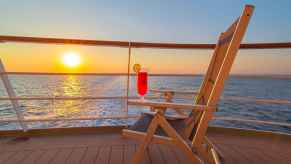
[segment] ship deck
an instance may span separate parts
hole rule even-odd
[[[15,139],[10,135],[20,135],[20,132],[0,132],[0,164],[30,164],[35,163],[44,164],[48,163],[57,164],[61,164],[65,163],[70,164],[78,163],[91,164],[128,164],[138,146],[138,142],[122,138],[120,134],[121,129],[106,130],[101,133],[97,130],[91,129],[91,130],[79,128],[75,129],[68,128],[68,130],[64,129],[42,130],[31,132],[29,140]],[[246,163],[252,164],[256,163],[275,163],[280,164],[291,163],[291,137],[287,135],[269,133],[265,132],[249,131],[237,129],[215,128],[210,128],[207,136],[211,139],[224,155],[224,159],[223,163],[233,164]],[[151,145],[149,150],[146,155],[144,163],[151,164],[183,164],[190,163],[184,155],[178,150],[170,146],[158,145]]]

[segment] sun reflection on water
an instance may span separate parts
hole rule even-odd
[[[81,113],[82,100],[60,100],[60,101],[56,103],[54,109],[54,113],[59,117],[71,117],[77,115],[79,116]],[[65,96],[63,97],[68,97],[81,96],[81,85],[80,80],[78,77],[74,76],[66,76],[60,86],[58,92],[62,92],[60,93],[55,93],[58,95]]]

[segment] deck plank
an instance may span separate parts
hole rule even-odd
[[[270,163],[270,164],[272,163],[283,164],[279,162],[281,161],[276,161],[274,157],[267,155],[269,154],[264,153],[264,151],[259,149],[251,148],[249,148],[247,152],[248,153],[252,154],[250,155],[249,155],[252,161],[253,160],[257,160],[253,162],[261,161],[259,162],[267,164]],[[253,157],[255,156],[256,158]]]
[[[142,164],[151,164],[151,162],[149,154],[149,147],[145,152],[144,157],[144,161],[143,159]],[[137,145],[136,148],[137,150]]]
[[[289,153],[284,153],[285,150],[283,149],[279,152],[280,151],[268,152],[264,152],[270,154],[272,154],[270,155],[276,154],[276,157],[280,159],[284,159],[285,162],[290,163],[291,163],[291,155],[289,154],[291,154],[290,150],[286,152],[288,152]]]
[[[34,151],[25,159],[20,163],[25,164],[29,164],[36,163],[37,160],[43,155],[45,151],[43,150],[36,150]]]
[[[56,164],[62,164],[66,163],[66,162],[68,159],[70,155],[73,151],[73,149],[69,148],[61,148],[60,150],[52,160],[51,163]]]
[[[29,157],[29,156],[32,152],[33,151],[29,151],[25,150],[27,151],[20,151],[14,156],[13,156],[6,161],[5,160],[5,164],[17,164],[22,162],[25,158]]]
[[[265,163],[276,163],[280,164],[291,163],[290,156],[291,156],[290,153],[288,157],[288,155],[283,155],[285,154],[281,152],[284,152],[283,148],[281,151],[268,151],[264,149],[257,149],[255,150],[260,152],[260,153],[264,158],[265,159]],[[284,161],[283,161],[280,159],[284,159]],[[277,155],[274,155],[275,154]]]
[[[98,164],[108,164],[110,160],[110,157],[112,149],[110,145],[108,146],[104,146],[100,147],[100,149],[98,155],[98,156],[95,163]]]
[[[36,163],[47,164],[49,164],[57,154],[60,150],[56,149],[47,149],[49,150],[45,150],[43,154],[40,158],[36,160]]]
[[[124,145],[124,164],[126,164],[130,163],[135,152],[135,145],[131,144],[133,145]]]
[[[87,151],[86,149],[85,154],[83,158],[80,163],[89,164],[95,164],[96,160],[98,156],[99,151],[99,147],[87,147]]]
[[[68,158],[66,162],[68,164],[79,164],[82,159],[83,158],[86,151],[87,150],[86,147],[82,147],[78,148],[74,148],[72,152]]]
[[[7,152],[9,151],[5,152],[1,152],[0,155],[0,164],[4,163],[6,161],[10,158],[17,154],[17,152],[13,151]]]
[[[237,159],[238,154],[235,153],[231,150],[229,150],[228,145],[216,144],[218,145],[216,145],[219,150],[223,153],[223,159],[221,159],[223,163],[228,164],[232,164],[236,163],[239,164],[239,160],[238,162]]]
[[[179,164],[179,162],[174,153],[172,152],[170,147],[166,145],[159,145],[158,147],[161,152],[163,160],[164,160],[166,164]]]
[[[250,164],[254,164],[254,163],[250,158],[248,155],[249,154],[245,148],[244,151],[241,151],[241,148],[237,146],[230,146],[230,145],[226,147],[228,152],[233,153],[231,154],[235,157],[235,161],[238,161],[235,163],[242,164],[246,164],[246,163]]]
[[[152,163],[161,164],[165,164],[164,159],[163,161],[162,155],[159,150],[157,145],[153,144],[154,145],[150,145],[149,153],[150,159],[150,160]]]
[[[117,145],[119,146],[112,146],[111,149],[111,153],[110,157],[111,155],[109,162],[109,164],[123,164],[124,154],[123,155],[124,151],[123,149],[125,148],[121,145]]]
[[[172,149],[173,152],[180,164],[192,164],[189,159],[180,149],[176,148],[177,149]]]

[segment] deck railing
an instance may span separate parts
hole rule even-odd
[[[72,44],[92,46],[108,46],[119,47],[128,49],[127,73],[115,73],[111,74],[93,73],[61,73],[39,72],[7,72],[1,60],[0,61],[0,75],[9,97],[0,97],[0,101],[10,100],[17,116],[17,119],[0,119],[0,122],[18,122],[24,131],[28,130],[26,123],[29,122],[65,121],[80,120],[112,119],[120,119],[135,118],[139,115],[129,115],[127,103],[128,99],[135,99],[139,97],[130,96],[129,92],[130,82],[130,69],[132,53],[132,48],[147,48],[170,49],[213,49],[216,44],[186,44],[164,43],[152,43],[136,42],[114,41],[88,40],[74,39],[52,38],[24,37],[20,36],[0,36],[0,43],[11,42],[31,43],[48,44]],[[109,76],[116,75],[127,75],[126,84],[126,92],[124,96],[92,96],[70,97],[66,96],[50,97],[20,97],[16,95],[8,78],[8,75],[77,75],[96,76],[100,75],[104,76],[109,75]],[[97,99],[124,100],[125,102],[125,114],[113,116],[91,116],[71,118],[50,118],[26,119],[20,109],[19,100],[46,100],[50,101],[63,100],[99,100]],[[241,102],[256,103],[279,104],[291,104],[291,100],[262,99],[246,97],[223,97],[222,99],[225,101]],[[286,43],[262,43],[242,44],[240,48],[243,49],[272,49],[291,48],[291,41]],[[230,117],[215,117],[216,120],[237,121],[271,125],[291,127],[291,124],[288,123],[256,120],[238,119]],[[161,98],[158,96],[151,96],[150,99]],[[195,92],[187,91],[191,94],[195,94]],[[177,76],[175,73],[173,76]]]

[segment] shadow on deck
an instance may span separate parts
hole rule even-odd
[[[0,164],[15,164],[19,163],[24,164],[47,164],[45,163],[58,164],[64,163],[71,164],[77,163],[92,164],[128,164],[139,143],[121,137],[118,131],[102,134],[68,134],[49,136],[35,136],[25,141],[18,141],[14,140],[10,137],[2,137],[0,140]],[[208,134],[209,137],[223,153],[225,157],[224,163],[234,164],[260,163],[281,164],[291,163],[291,136],[264,133],[260,134],[254,131],[236,130],[226,130],[221,128],[215,129],[212,128]],[[173,147],[161,145],[152,145],[146,155],[144,163],[151,164],[184,164],[191,163],[181,152]]]

